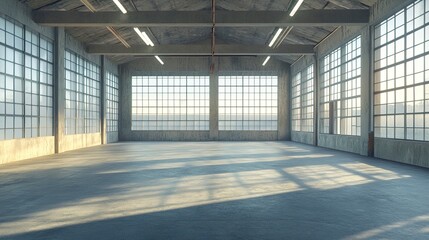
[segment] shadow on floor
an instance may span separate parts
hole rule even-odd
[[[323,191],[311,190],[217,203],[115,218],[88,222],[13,235],[5,236],[5,239],[171,239],[179,240],[192,239],[212,240],[217,239],[355,239],[427,239],[429,232],[429,211],[427,207],[417,210],[413,209],[419,200],[412,201],[406,206],[398,204],[403,200],[385,199],[381,196],[378,200],[374,201],[363,192],[367,188],[362,186],[352,186],[346,190],[340,189]],[[381,187],[376,184],[370,188],[377,189]]]
[[[429,186],[428,170],[394,163],[361,157],[356,155],[291,143],[217,143],[124,143],[80,150],[31,161],[19,163],[0,168],[0,238],[9,239],[248,239],[381,239],[426,239],[429,234]]]

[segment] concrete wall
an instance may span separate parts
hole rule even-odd
[[[102,143],[102,132],[93,134],[64,135],[64,114],[65,92],[64,69],[64,52],[65,48],[69,49],[81,55],[100,66],[101,64],[101,57],[87,54],[83,45],[64,32],[64,29],[60,29],[42,27],[32,21],[31,16],[31,9],[16,0],[2,0],[0,3],[0,14],[14,19],[29,28],[40,33],[54,41],[55,54],[54,61],[55,96],[54,125],[54,136],[10,140],[0,141],[0,164],[31,158],[67,151],[75,149],[97,145]],[[105,69],[118,75],[118,68],[116,64],[106,60]],[[118,141],[117,133],[108,137],[110,142]]]
[[[43,27],[33,22],[30,16],[32,11],[30,8],[23,4],[19,1],[15,0],[0,0],[0,14],[5,15],[21,23],[30,28],[34,31],[36,31],[49,38],[53,40],[54,38],[54,29],[47,27]]]
[[[303,144],[313,145],[314,143],[314,133],[312,132],[308,132],[292,131],[291,136],[291,140],[296,142],[305,143]]]
[[[337,30],[315,48],[317,61],[315,63],[314,58],[308,56],[302,58],[291,66],[291,75],[294,75],[312,63],[319,64],[325,55],[357,36],[361,34],[362,40],[361,57],[362,61],[361,88],[361,136],[347,136],[324,134],[311,135],[310,133],[292,132],[292,140],[309,144],[315,143],[319,146],[366,155],[370,155],[374,154],[375,157],[421,166],[429,167],[429,142],[424,142],[376,138],[372,147],[370,137],[373,131],[373,115],[372,111],[373,101],[373,63],[372,56],[373,52],[372,39],[372,27],[414,1],[412,0],[379,0],[371,9],[370,22],[367,26],[342,27]],[[320,70],[317,66],[315,78],[317,88],[320,92],[320,86],[318,79]],[[315,101],[318,125],[319,121],[318,114],[319,96],[316,96]]]
[[[48,137],[43,137],[20,139],[14,139],[10,140],[0,141],[0,164],[2,164],[41,156],[52,154],[55,152],[55,139],[52,135]]]
[[[104,127],[102,131],[102,134],[103,143],[111,143],[118,142],[119,140],[119,135],[118,131],[111,132],[104,131],[104,129],[107,129],[106,121],[105,116],[106,115],[102,114],[102,121],[104,125]],[[105,57],[103,57],[103,66],[106,72],[109,72],[117,76],[118,76],[118,81],[120,81],[119,76],[119,70],[118,66]],[[102,102],[106,103],[107,100],[105,95],[103,97],[104,101]],[[104,83],[104,90],[103,88],[104,93],[106,93],[106,86]],[[106,111],[106,106],[103,106],[103,109],[105,113]],[[103,134],[105,132],[105,137]],[[117,107],[120,108],[120,106]],[[120,84],[119,87],[120,89]],[[119,125],[118,128],[119,130]]]
[[[209,72],[211,61],[209,57],[192,57],[190,58],[168,57],[164,59],[165,65],[160,64],[153,58],[144,58],[131,62],[120,67],[121,88],[120,101],[121,102],[119,139],[120,141],[169,140],[192,140],[196,141],[209,140],[285,140],[290,139],[290,125],[288,120],[289,104],[288,85],[289,79],[289,65],[273,59],[263,68],[261,64],[265,58],[259,57],[227,57],[217,58],[215,63],[216,69],[213,73]],[[134,75],[187,75],[185,74],[210,76],[210,127],[208,131],[131,131],[131,77]],[[219,75],[230,75],[233,74],[259,74],[276,75],[280,78],[278,88],[279,94],[278,131],[270,131],[266,132],[254,131],[219,131],[217,122],[218,120],[218,108],[217,104],[218,100],[217,85]]]
[[[105,91],[106,91],[104,79],[107,71],[117,75],[119,75],[118,66],[105,57],[103,56],[91,55],[86,53],[84,45],[65,32],[64,48],[60,48],[59,50],[63,49],[70,50],[80,55],[99,66],[100,66],[101,80],[101,106],[100,117],[101,125],[100,132],[96,133],[71,135],[59,134],[58,137],[59,146],[56,152],[62,152],[87,147],[98,145],[105,143],[118,142],[118,132],[106,134],[105,105]],[[59,98],[58,101],[65,101],[65,89],[58,89],[58,94]],[[60,115],[65,112],[64,108],[60,107],[58,114]],[[60,123],[61,132],[64,132],[64,125]],[[66,81],[61,76],[57,81]],[[64,71],[64,69],[60,67],[59,71]],[[57,104],[62,107],[64,104]]]
[[[55,139],[52,135],[51,137],[43,137],[20,139],[16,139],[0,141],[0,164],[2,164],[16,161],[55,153]],[[49,38],[54,40],[54,32],[52,28],[48,28],[42,27],[34,23],[29,17],[31,13],[31,10],[16,0],[2,0],[0,3],[0,14],[14,19],[19,22]]]
[[[94,146],[102,144],[101,143],[101,133],[99,132],[100,133],[83,134],[65,135],[63,140],[64,144],[61,149],[61,152],[63,152],[82,148]]]
[[[266,141],[281,140],[280,138],[279,140],[278,132],[272,131],[223,131],[219,131],[219,137],[218,139],[222,141]]]
[[[119,141],[119,134],[116,130],[116,132],[107,132],[106,135],[107,133],[106,139],[106,143],[114,143]]]
[[[58,132],[57,137],[58,145],[56,153],[59,153],[72,150],[101,144],[102,142],[101,129],[99,133],[89,134],[85,134],[65,135],[65,128],[64,120],[65,106],[65,87],[57,89],[58,102],[56,112],[57,110],[58,119],[56,123],[58,123]],[[63,54],[61,54],[61,51],[70,50],[85,58],[99,66],[101,66],[102,61],[100,56],[90,55],[85,52],[85,46],[75,39],[68,34],[67,33],[63,34],[59,33],[60,35],[58,40],[60,43],[57,50],[58,58],[55,60],[59,61],[57,70],[58,72],[57,83],[61,86],[65,86],[65,82],[64,73],[64,67],[61,67],[63,60]],[[61,45],[62,39],[61,39],[64,35],[64,41]]]
[[[368,26],[361,27],[357,26],[351,27],[341,27],[330,36],[327,40],[323,42],[316,48],[319,65],[323,57],[330,53],[332,51],[358,36],[361,35],[361,59],[362,63],[361,72],[361,131],[360,136],[349,136],[324,134],[318,133],[318,146],[351,152],[367,156],[368,154],[368,137],[370,133],[369,127],[370,111],[371,107],[369,103],[370,99],[370,91],[369,93],[371,78],[370,70],[371,58],[371,44],[370,27]],[[320,81],[318,83],[317,88],[320,94],[321,86]],[[320,67],[316,71],[320,73]]]
[[[132,131],[128,130],[128,135],[124,137],[122,132],[120,130],[120,141],[209,141],[210,139],[209,135],[209,131]]]
[[[316,56],[303,56],[300,60],[294,63],[291,67],[291,79],[299,72],[303,71],[308,67],[313,64],[314,69],[313,74],[314,72],[313,81],[313,86],[316,86],[317,86],[317,70],[316,72],[317,65]],[[317,129],[317,114],[314,114],[315,118],[314,119],[314,128],[312,132],[308,132],[294,131],[293,132],[291,128],[291,140],[293,141],[311,145],[315,145]],[[316,91],[314,91],[314,99],[313,112],[316,113],[318,108],[317,107],[317,102]],[[316,87],[313,89],[317,89]]]
[[[421,166],[429,168],[429,142],[410,141],[402,140],[386,139],[376,138],[374,147],[375,151],[375,156],[382,159],[391,160],[403,163]]]
[[[374,140],[374,156],[382,159],[391,160],[414,165],[426,167],[429,167],[429,142],[412,141],[376,138]],[[373,7],[371,17],[371,22],[376,23],[382,21],[396,12],[414,1],[410,0],[381,0]]]

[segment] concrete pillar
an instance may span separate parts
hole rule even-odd
[[[290,75],[291,73],[289,65],[285,65],[283,70],[279,71],[280,73],[278,77],[278,140],[291,140],[291,109],[290,105],[291,93],[291,86]]]
[[[219,131],[218,120],[219,116],[218,99],[218,77],[219,75],[217,69],[218,71],[218,67],[216,64],[210,75],[209,100],[210,107],[209,108],[209,139],[212,140],[217,140],[218,138]]]
[[[372,74],[372,67],[373,63],[372,58],[372,41],[370,27],[368,26],[362,30],[361,39],[361,152],[360,154],[365,156],[372,155],[373,146],[369,146],[369,144],[373,145],[373,141],[369,141],[370,137],[372,134],[371,124],[372,120]]]
[[[320,72],[317,52],[316,52],[313,58],[314,59],[313,68],[313,120],[313,145],[316,146],[318,145],[318,141],[319,123],[319,72]]]
[[[107,129],[106,118],[107,106],[106,85],[106,65],[105,67],[106,62],[106,58],[103,54],[100,58],[101,65],[100,74],[100,122],[101,140],[101,144],[106,144],[107,142]]]
[[[55,28],[54,54],[54,77],[55,81],[54,88],[54,123],[55,145],[55,152],[58,153],[61,151],[61,146],[65,133],[65,71],[64,67],[65,49],[65,33],[64,28]]]
[[[132,97],[131,90],[132,88],[131,73],[128,67],[120,66],[119,69],[119,122],[118,131],[119,129],[118,135],[119,141],[126,140],[130,139],[132,120]]]

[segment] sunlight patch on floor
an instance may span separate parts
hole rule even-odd
[[[66,205],[29,215],[24,219],[0,224],[0,232],[7,232],[11,229],[29,224],[28,229],[34,231],[100,220],[162,211],[230,201],[254,198],[267,196],[303,190],[298,184],[285,178],[275,170],[261,170],[203,175],[191,176],[158,180],[151,185],[146,186],[130,185],[118,185],[114,187],[130,189],[126,193],[89,198]],[[47,223],[42,225],[36,226],[26,220],[31,219]],[[140,185],[152,184],[148,182]]]
[[[226,143],[220,144],[204,143],[180,145],[167,143],[148,145],[148,149],[142,150],[140,145],[114,145],[111,151],[106,153],[101,150],[83,150],[78,153],[67,153],[29,164],[23,163],[0,169],[0,175],[3,183],[9,190],[13,199],[26,194],[14,191],[13,184],[20,184],[23,179],[30,183],[25,190],[34,189],[33,183],[42,186],[50,179],[57,179],[60,184],[51,186],[79,187],[79,184],[95,184],[85,193],[75,193],[78,197],[69,199],[66,197],[75,195],[56,189],[49,190],[49,195],[42,196],[43,200],[35,199],[36,203],[45,202],[57,204],[48,205],[33,212],[17,211],[8,219],[0,218],[0,234],[15,234],[18,228],[22,231],[35,231],[116,218],[232,201],[263,197],[308,190],[328,190],[382,181],[388,181],[411,177],[353,159],[335,159],[336,155],[311,151],[298,147],[289,147],[279,143],[249,143]],[[419,218],[384,226],[355,235],[355,239],[375,236],[385,231],[417,222],[428,221],[426,215]],[[117,146],[123,154],[114,154]],[[82,177],[96,182],[82,182]],[[421,232],[429,232],[428,228],[421,228]],[[50,202],[50,197],[60,199]]]
[[[366,231],[357,234],[346,238],[344,239],[351,240],[375,239],[380,238],[381,233],[382,234],[399,228],[405,228],[405,227],[409,228],[414,225],[419,224],[423,224],[428,225],[428,227],[427,228],[423,228],[422,231],[429,228],[429,215],[422,215],[407,220],[394,222],[395,223],[385,225]]]
[[[302,166],[283,168],[284,172],[293,176],[302,181],[302,185],[317,189],[324,190],[369,183],[378,180],[390,180],[402,178],[402,176],[396,173],[362,163],[351,163],[349,164],[342,164],[340,165],[347,169],[342,169],[334,165],[320,165]]]

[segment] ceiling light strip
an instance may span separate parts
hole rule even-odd
[[[145,44],[149,46],[150,45],[147,40],[146,38],[145,40],[145,38],[140,30],[136,27],[134,27],[134,30],[140,37],[145,43]]]
[[[293,17],[303,2],[305,0],[298,0],[298,1],[292,10],[289,15],[292,17]]]
[[[273,46],[273,48],[275,48],[279,47],[281,43],[282,43],[291,31],[294,28],[292,27],[289,27],[285,28],[281,35],[279,37],[277,41]]]
[[[279,36],[280,34],[283,30],[283,28],[279,28],[277,31],[269,44],[269,47],[272,47],[275,42]]]
[[[145,43],[146,45],[151,46],[152,46],[153,48],[154,44],[146,33],[146,32],[138,30],[140,29],[136,27],[134,27],[134,30],[140,37]]]
[[[142,35],[144,38],[145,40],[146,38],[146,44],[152,46],[153,48],[154,44],[144,30],[143,32],[142,30]]]
[[[159,56],[155,55],[155,58],[158,60],[161,65],[164,65],[164,63],[160,58]]]
[[[267,56],[263,63],[262,62],[262,66],[265,66],[268,61],[269,61],[270,57],[271,56]]]
[[[113,1],[124,15],[125,13],[126,15],[127,11],[124,7],[119,0],[113,0]]]

